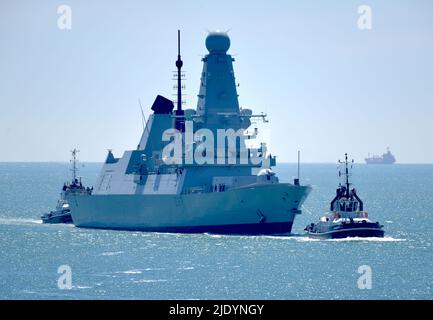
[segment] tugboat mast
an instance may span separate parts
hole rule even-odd
[[[346,152],[345,154],[345,164],[346,180],[346,193],[348,197],[349,193],[349,185],[350,187],[349,179],[348,162],[348,156]]]
[[[75,148],[72,150],[71,151],[72,157],[71,161],[72,165],[72,170],[71,168],[72,174],[72,181],[74,182],[76,181],[77,165],[77,153],[80,151]]]
[[[345,186],[344,195],[345,197],[349,197],[350,195],[350,190],[349,173],[348,162],[349,164],[347,152],[346,154],[345,152],[345,162],[344,160],[345,169],[344,173],[345,177],[345,183],[344,181]],[[339,174],[341,177],[341,173],[339,170]],[[339,163],[341,164],[342,163],[339,159]],[[341,187],[341,184],[340,185]]]

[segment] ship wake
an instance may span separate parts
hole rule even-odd
[[[17,225],[36,224],[42,224],[42,220],[38,219],[34,219],[16,218],[0,218],[0,224],[7,225]]]

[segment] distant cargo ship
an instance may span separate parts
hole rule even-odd
[[[385,153],[381,156],[373,155],[371,158],[370,156],[367,158],[365,160],[367,164],[393,164],[397,161],[396,160],[394,156],[390,151],[388,147],[387,149],[387,152]]]

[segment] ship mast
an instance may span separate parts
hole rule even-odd
[[[350,193],[350,188],[349,190],[350,185],[349,178],[349,165],[348,156],[346,152],[345,154],[345,159],[344,163],[345,167],[345,170],[343,174],[345,176],[345,180],[344,183],[346,188],[345,192],[345,196],[348,197],[349,197]],[[341,178],[341,171],[339,171],[339,175]],[[342,164],[342,163],[339,159],[339,163]],[[352,162],[353,164],[353,159]]]
[[[175,124],[175,128],[181,132],[184,132],[184,112],[182,109],[182,101],[181,80],[181,69],[183,65],[183,61],[181,60],[180,49],[180,30],[178,30],[178,54],[176,63],[177,71],[177,109],[175,114],[176,116]]]
[[[348,161],[348,157],[346,152],[345,155],[345,165],[346,181],[346,194],[349,195],[349,185],[350,187],[349,178]]]
[[[72,165],[71,172],[72,170],[72,181],[75,182],[77,178],[76,174],[77,174],[78,169],[77,168],[77,153],[80,151],[75,148],[72,150],[71,151],[72,157],[71,161]]]

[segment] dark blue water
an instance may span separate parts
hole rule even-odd
[[[62,184],[69,177],[68,164],[47,163],[37,164],[0,163],[0,298],[37,299],[247,299],[433,299],[433,165],[356,166],[353,179],[371,217],[385,224],[386,237],[382,239],[316,241],[303,236],[303,228],[309,223],[317,220],[322,212],[326,211],[338,183],[336,165],[303,165],[301,181],[312,185],[314,189],[307,201],[302,215],[296,218],[292,237],[193,235],[129,232],[81,229],[66,225],[42,225],[38,218],[42,212],[54,208]],[[62,290],[57,287],[59,265],[70,265],[72,272],[72,290]],[[359,289],[357,283],[360,276],[357,272],[360,265],[369,265],[372,271],[372,289]],[[94,184],[100,164],[86,164],[80,171],[86,184]],[[295,165],[283,165],[276,168],[281,180],[291,180],[296,171]]]

